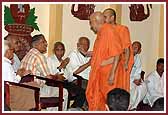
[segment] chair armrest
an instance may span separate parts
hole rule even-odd
[[[82,80],[84,80],[84,78],[82,78],[82,76],[75,74],[72,75],[77,78],[77,83],[79,87],[82,87]]]
[[[58,80],[54,79],[46,78],[38,76],[36,76],[34,77],[41,80],[45,80],[46,81],[46,85],[50,86],[57,87],[63,86],[64,82],[65,81],[60,80],[56,79]]]
[[[28,85],[29,84],[17,83],[8,81],[4,81],[5,87],[5,102],[7,105],[11,105],[9,104],[10,102],[10,90],[9,89],[10,85],[16,86],[29,89],[34,90],[35,94],[34,92],[35,101],[35,105],[36,104],[34,109],[36,110],[40,110],[39,104],[40,102],[39,103],[40,95],[40,88]]]
[[[5,81],[5,85],[6,84],[17,86],[26,88],[31,89],[36,91],[40,91],[40,88],[32,86],[25,84],[21,83],[17,83],[13,82]]]
[[[34,77],[35,78],[46,81],[46,84],[50,86],[59,87],[57,86],[63,85],[64,81],[56,79],[52,79],[44,77],[32,75],[29,74],[21,78],[20,84],[21,83],[34,81]]]
[[[72,75],[78,79],[83,80],[85,79],[81,76],[76,74],[75,74]]]

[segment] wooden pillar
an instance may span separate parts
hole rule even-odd
[[[54,52],[52,51],[53,49],[54,43],[57,41],[61,41],[62,39],[62,23],[63,9],[63,5],[61,4],[51,4],[50,7],[50,15],[49,30],[49,34],[48,49],[48,55],[50,55]]]
[[[164,6],[165,5],[161,4],[160,9],[160,26],[159,39],[159,50],[158,48],[159,52],[159,57],[164,57]]]

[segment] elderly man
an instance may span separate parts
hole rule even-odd
[[[103,13],[105,17],[106,23],[108,23],[112,25],[116,30],[118,33],[120,37],[120,41],[123,51],[119,64],[119,65],[123,65],[122,66],[118,66],[122,68],[118,69],[120,74],[120,77],[123,82],[122,84],[123,86],[122,88],[129,92],[130,90],[130,75],[134,59],[133,58],[133,54],[132,47],[131,43],[129,30],[128,27],[116,23],[116,13],[114,9],[109,8],[105,9]]]
[[[33,75],[45,77],[50,78],[55,78],[63,80],[64,79],[63,76],[59,75],[60,74],[51,75],[47,64],[47,60],[44,54],[47,50],[47,41],[45,39],[44,35],[41,34],[33,36],[32,41],[32,47],[33,47],[26,55],[22,60],[21,63],[21,67],[23,67],[28,70],[31,70],[31,72]],[[43,97],[58,97],[59,93],[59,89],[56,87],[51,87],[46,85],[42,82],[40,81],[36,81],[41,85],[40,90],[40,96]],[[66,110],[67,108],[68,93],[66,89],[63,89],[63,98],[64,96],[63,110]],[[51,108],[48,110],[57,110]]]
[[[138,41],[134,41],[132,45],[133,50],[134,54],[134,63],[131,71],[130,80],[130,104],[128,109],[131,110],[136,110],[138,105],[144,98],[146,94],[147,90],[146,85],[146,80],[145,82],[141,82],[143,81],[141,78],[142,65],[141,60],[139,55],[141,52],[141,43]]]
[[[12,49],[14,49],[14,56],[12,61],[13,61],[12,67],[13,66],[15,72],[17,72],[17,71],[19,68],[21,63],[20,60],[16,54],[16,52],[20,50],[21,46],[21,44],[19,40],[19,37],[14,35],[9,35],[4,38],[8,41],[9,41],[9,43]]]
[[[3,77],[5,81],[9,81],[18,83],[20,81],[21,77],[27,74],[28,74],[29,71],[26,71],[26,70],[22,68],[23,69],[18,69],[16,73],[15,74],[14,69],[12,65],[12,61],[14,56],[13,51],[14,53],[14,49],[12,48],[10,43],[6,40],[4,40],[4,50],[3,65]]]
[[[86,93],[87,100],[89,105],[89,110],[93,111],[96,110],[106,110],[105,104],[106,102],[107,97],[107,93],[111,90],[117,87],[120,88],[120,86],[117,86],[118,82],[121,82],[117,80],[120,76],[116,75],[119,73],[116,73],[118,67],[117,66],[117,65],[119,61],[119,57],[122,52],[122,50],[118,34],[117,33],[113,27],[109,24],[105,23],[105,19],[103,14],[100,12],[94,12],[90,17],[90,24],[91,28],[97,35],[97,37],[94,44],[93,53],[91,63],[91,70],[90,74],[87,88]]]
[[[81,76],[86,80],[83,80],[82,86],[85,90],[87,86],[87,81],[89,80],[90,66],[90,57],[87,56],[87,53],[89,48],[90,42],[88,38],[86,37],[80,37],[77,44],[77,50],[72,51],[69,55],[70,61],[68,65],[67,64],[67,68],[69,72],[68,78],[69,82],[73,82],[78,78],[73,77],[73,74],[76,74]]]
[[[21,77],[26,75],[30,72],[28,71],[26,71],[23,67],[22,69],[18,69],[16,73],[15,74],[14,69],[12,65],[12,62],[14,54],[13,55],[14,49],[10,46],[12,45],[8,42],[10,41],[4,40],[4,53],[2,65],[3,66],[2,77],[3,80],[6,81],[14,82],[19,83],[21,79]],[[10,87],[10,97],[12,97],[10,104],[10,110],[26,110],[24,109],[28,107],[27,105],[31,105],[29,104],[31,103],[28,96],[27,100],[29,100],[29,101],[30,102],[26,101],[25,100],[23,104],[23,99],[20,105],[16,104],[21,101],[20,97],[21,97],[20,94],[19,94],[21,90],[22,92],[25,90],[18,87],[19,88],[15,89],[13,87],[12,91]],[[7,110],[9,110],[9,108],[6,103],[6,99],[5,99],[4,108],[5,112]],[[5,98],[6,98],[6,90],[4,90]],[[15,92],[18,91],[19,89],[19,93],[18,93]],[[11,95],[14,94],[13,96]],[[16,97],[18,97],[19,95],[19,98]]]
[[[63,74],[64,74],[67,79],[64,82],[64,88],[66,88],[71,95],[72,92],[74,96],[75,95],[74,103],[70,106],[73,107],[80,107],[80,108],[82,107],[85,100],[85,93],[84,89],[83,89],[75,84],[70,82],[68,82],[68,73],[70,73],[66,71],[68,71],[66,65],[69,63],[70,59],[68,58],[63,59],[63,58],[65,51],[65,47],[63,43],[61,42],[56,42],[54,45],[53,51],[54,53],[52,56],[48,57],[47,62],[48,65],[51,73],[54,74],[58,73]]]

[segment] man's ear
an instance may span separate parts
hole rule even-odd
[[[80,47],[80,45],[81,44],[77,43],[77,47]]]
[[[115,19],[114,21],[114,15],[113,16],[112,14],[111,19],[114,23]]]
[[[138,52],[139,55],[141,52],[141,47]]]

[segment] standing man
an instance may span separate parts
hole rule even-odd
[[[118,35],[114,28],[109,24],[106,24],[105,21],[104,15],[100,12],[94,12],[90,17],[90,25],[93,32],[97,34],[97,37],[94,44],[93,53],[91,63],[91,70],[90,74],[87,88],[86,93],[87,99],[89,106],[89,110],[92,111],[102,111],[106,110],[105,103],[106,105],[107,94],[109,91],[117,87],[118,82],[118,77],[121,77],[116,74],[118,61],[119,61],[119,57],[122,52],[121,46]]]
[[[108,23],[112,25],[116,30],[118,33],[120,37],[120,41],[122,48],[123,54],[122,52],[120,63],[119,61],[119,65],[123,65],[118,67],[121,67],[118,72],[120,73],[120,77],[122,81],[123,81],[121,85],[122,85],[122,88],[129,92],[130,90],[130,73],[132,68],[133,62],[134,61],[133,58],[132,43],[131,45],[130,34],[128,28],[128,27],[116,23],[116,13],[114,9],[108,8],[109,9],[105,9],[103,13],[105,17],[106,23]]]

